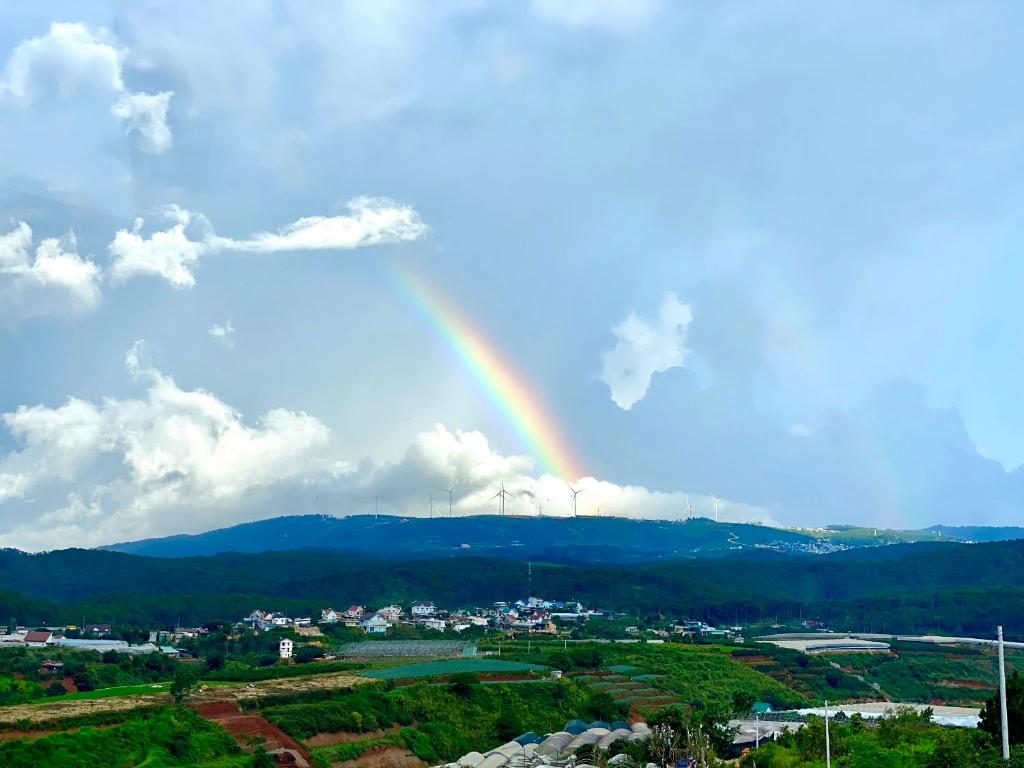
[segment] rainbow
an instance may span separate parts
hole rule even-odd
[[[424,280],[407,269],[397,269],[396,274],[401,289],[419,313],[429,322],[436,334],[453,352],[481,387],[544,471],[572,483],[585,475],[557,421],[550,412],[542,396],[519,374],[494,343],[455,306]]]

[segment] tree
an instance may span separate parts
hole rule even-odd
[[[206,664],[209,671],[217,671],[223,669],[225,664],[225,655],[223,651],[216,651],[207,655],[206,660]]]
[[[725,706],[703,704],[689,713],[681,705],[673,705],[662,710],[649,719],[649,723],[653,726],[667,725],[675,732],[682,735],[685,742],[702,748],[706,744],[713,755],[728,757],[731,751],[735,731],[728,726],[729,714]]]
[[[199,669],[191,665],[179,663],[175,671],[174,678],[170,690],[171,695],[177,705],[181,706],[198,684],[200,679]]]
[[[821,717],[812,715],[803,728],[796,732],[795,736],[796,746],[801,757],[806,761],[821,760],[825,759],[825,720]],[[845,745],[842,730],[830,717],[830,748],[833,759],[845,752]]]
[[[92,677],[89,673],[86,668],[83,667],[72,674],[72,679],[77,690],[81,692],[94,690],[96,686]]]
[[[269,754],[267,752],[264,747],[260,746],[255,750],[252,766],[255,768],[274,768],[276,764],[274,758]]]
[[[719,764],[709,734],[699,725],[694,725],[687,728],[685,742],[683,750],[692,768],[710,768]]]
[[[750,693],[743,691],[735,691],[732,695],[733,710],[735,714],[745,715],[751,711],[755,702],[755,697]]]
[[[1007,680],[1006,690],[1007,696],[1007,716],[1010,745],[1024,744],[1024,680],[1016,670]],[[987,701],[982,711],[981,716],[980,728],[991,735],[997,742],[1001,737],[1000,708],[998,691],[994,696]]]
[[[965,729],[950,729],[941,729],[937,735],[934,749],[927,762],[927,768],[980,768],[987,763],[983,758],[983,752],[973,733]]]
[[[462,698],[467,698],[472,691],[474,686],[480,683],[479,677],[472,673],[465,672],[452,675],[449,679],[448,691]]]
[[[58,696],[63,695],[67,692],[64,686],[60,682],[54,681],[47,688],[45,692],[48,697]]]
[[[661,724],[653,726],[648,742],[648,752],[652,762],[662,766],[674,765],[678,761],[681,750],[681,739],[680,734],[667,724]],[[695,766],[701,765],[695,762]]]

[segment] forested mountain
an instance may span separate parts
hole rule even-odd
[[[64,550],[32,555],[11,550],[0,551],[0,615],[36,622],[80,621],[84,613],[94,620],[117,620],[139,624],[236,619],[256,605],[310,614],[324,607],[430,599],[446,607],[479,605],[526,596],[527,592],[635,613],[708,618],[717,621],[751,621],[760,617],[819,616],[837,627],[907,632],[938,629],[950,632],[989,632],[993,622],[1006,624],[1009,633],[1024,632],[1024,541],[969,545],[952,543],[909,545],[889,550],[895,557],[877,558],[877,547],[814,557],[753,551],[712,558],[612,565],[533,562],[531,566],[510,559],[476,557],[392,560],[311,550],[182,558],[158,558],[95,550]]]
[[[654,558],[673,558],[689,555],[714,555],[744,547],[762,546],[795,547],[814,545],[816,539],[808,534],[750,524],[718,524],[701,517],[683,523],[610,517],[503,517],[494,515],[426,518],[364,515],[344,517],[308,515],[273,518],[194,535],[183,535],[111,545],[104,549],[143,555],[170,557],[217,554],[224,552],[258,552],[311,548],[341,550],[388,558],[438,557],[448,555],[475,555],[525,559],[603,562],[644,561]]]
[[[1024,528],[937,528],[918,531],[899,531],[838,526],[825,531],[810,532],[739,523],[716,523],[704,517],[681,522],[610,517],[554,517],[482,516],[425,518],[364,515],[344,517],[306,515],[273,518],[193,535],[181,535],[109,545],[106,550],[161,557],[182,557],[232,552],[253,553],[311,548],[352,552],[389,559],[430,558],[457,555],[490,556],[522,560],[619,563],[695,557],[712,557],[757,548],[812,553],[839,547],[880,549],[910,543],[961,541],[1003,541],[1024,537]],[[888,559],[888,553],[875,556]]]

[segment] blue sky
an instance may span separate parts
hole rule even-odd
[[[390,511],[427,515],[430,495],[461,480],[459,513],[486,511],[501,480],[519,492],[517,512],[567,514],[567,490],[542,470],[496,407],[402,297],[394,270],[413,268],[477,323],[546,400],[586,469],[586,512],[677,517],[688,495],[700,514],[710,514],[710,493],[726,499],[722,517],[812,526],[840,522],[893,526],[1021,522],[1024,412],[1019,406],[1024,317],[1019,303],[1024,107],[1015,97],[1020,9],[1000,3],[827,4],[547,0],[507,3],[468,0],[459,3],[11,4],[0,37],[0,448],[0,544],[35,549],[198,530],[276,514],[365,512],[378,497]]]

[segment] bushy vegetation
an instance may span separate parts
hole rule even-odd
[[[503,644],[503,655],[546,665],[569,672],[582,673],[584,682],[596,683],[600,688],[600,681],[588,680],[585,673],[590,670],[611,669],[624,665],[630,668],[629,679],[642,681],[642,686],[666,692],[679,702],[699,707],[709,702],[731,702],[736,693],[746,693],[777,707],[792,707],[807,702],[807,695],[732,657],[728,651],[716,646],[677,644],[586,644],[567,649],[556,643],[536,643],[528,653],[525,643]],[[625,702],[635,685],[627,685],[616,696]]]
[[[54,648],[41,649],[29,648],[0,648],[0,705],[14,704],[50,696],[61,696],[67,691],[61,681],[66,677],[72,682],[76,690],[86,692],[104,688],[142,685],[167,680],[172,678],[177,662],[162,654],[135,656],[110,651],[102,653]],[[58,672],[48,671],[42,664],[45,659],[63,661],[63,669]]]
[[[860,680],[854,675],[834,667],[837,658],[832,655],[814,656],[791,649],[781,648],[763,643],[731,651],[731,656],[738,661],[784,684],[811,700],[818,701],[826,699],[833,701],[867,698],[875,698],[879,695],[867,683]]]
[[[318,733],[344,732],[365,733],[395,726],[414,727],[402,737],[404,745],[426,761],[453,760],[467,752],[502,743],[527,731],[549,732],[558,730],[573,718],[614,720],[625,716],[625,710],[605,695],[566,680],[525,684],[480,684],[465,675],[444,686],[423,683],[397,688],[384,683],[360,686],[353,690],[292,697],[292,703],[270,702],[261,709],[265,717],[296,738],[308,738]]]
[[[392,679],[405,679],[454,675],[464,673],[521,673],[546,670],[544,665],[496,659],[478,658],[465,658],[413,663],[373,670],[363,673],[368,677],[385,680]]]
[[[364,665],[356,663],[332,661],[290,665],[279,665],[263,667],[253,667],[240,662],[228,661],[223,669],[207,673],[203,675],[204,680],[234,682],[255,682],[264,680],[281,679],[317,674],[323,674],[352,671],[362,669]]]
[[[93,727],[85,727],[78,731],[61,733],[30,740],[0,741],[0,764],[8,768],[100,768],[138,766],[144,765],[148,768],[161,768],[165,766],[217,766],[223,768],[250,766],[254,759],[243,754],[225,731],[183,708],[163,708],[156,711],[137,714],[123,724],[101,730]]]
[[[1016,747],[1009,765],[1001,760],[994,740],[981,730],[944,728],[930,724],[927,715],[919,715],[907,709],[881,719],[877,725],[872,725],[856,716],[847,721],[832,720],[829,725],[832,764],[838,768],[995,768],[1024,766],[1024,751]],[[805,727],[794,734],[788,734],[776,742],[766,744],[740,761],[741,768],[818,768],[825,765],[825,745],[824,720],[812,717]]]

